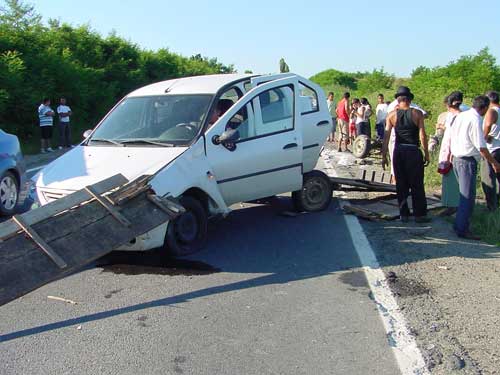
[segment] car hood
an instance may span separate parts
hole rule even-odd
[[[36,186],[39,187],[75,191],[96,183],[119,173],[126,177],[129,181],[145,174],[153,174],[169,163],[185,151],[188,147],[138,147],[90,146],[77,146],[51,163],[39,172],[35,178]]]

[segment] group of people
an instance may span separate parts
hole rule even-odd
[[[484,95],[476,97],[473,102],[472,108],[468,109],[463,107],[463,94],[459,91],[455,91],[445,98],[447,109],[438,119],[439,128],[444,129],[440,147],[438,171],[443,175],[442,186],[442,203],[452,211],[456,211],[456,219],[454,228],[459,236],[474,239],[478,239],[470,230],[470,220],[475,203],[477,174],[480,168],[482,186],[485,196],[487,208],[492,211],[497,210],[500,205],[500,115],[499,93],[491,90]]]
[[[337,132],[338,137],[338,151],[347,151],[347,145],[351,143],[359,135],[365,135],[371,139],[371,121],[370,119],[373,115],[372,107],[367,98],[353,98],[351,102],[349,92],[345,92],[341,100],[337,103],[335,103],[333,92],[328,92],[327,104],[333,123],[332,129],[328,138],[328,142],[335,142]],[[382,140],[384,136],[385,122],[387,115],[390,102],[384,102],[384,94],[379,94],[377,98],[378,102],[375,110],[376,138]]]
[[[459,238],[478,239],[470,230],[470,222],[476,198],[476,179],[480,166],[482,185],[489,210],[497,210],[500,205],[500,117],[499,93],[492,91],[475,98],[471,108],[463,105],[463,93],[456,91],[444,98],[448,110],[439,116],[437,130],[437,139],[440,144],[438,172],[443,175],[442,194],[442,203],[456,213],[454,229]],[[382,152],[382,164],[384,168],[388,166],[390,157],[393,180],[396,184],[396,188],[401,220],[408,223],[410,214],[408,199],[411,194],[413,212],[416,222],[429,222],[424,184],[424,168],[430,164],[429,150],[435,148],[435,144],[429,146],[424,124],[427,113],[413,102],[414,96],[408,87],[402,86],[397,89],[393,102],[386,102],[383,95],[379,93],[376,111],[376,138],[383,139]],[[334,103],[334,95],[331,91],[328,95],[327,104],[334,124],[327,141],[334,142],[337,133],[338,151],[346,150],[349,142],[355,137],[363,134],[371,138],[370,118],[372,114],[372,107],[366,98],[350,100],[350,94],[346,92],[338,103]]]
[[[65,97],[60,98],[60,103],[55,112],[53,110],[50,106],[51,102],[49,98],[44,98],[38,109],[39,124],[41,132],[41,153],[53,152],[54,151],[51,146],[51,141],[53,133],[54,118],[57,112],[58,117],[59,143],[58,149],[60,149],[72,147],[71,142],[70,118],[72,115],[71,108],[67,105]]]

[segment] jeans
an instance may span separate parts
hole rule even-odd
[[[488,209],[492,211],[498,208],[500,204],[500,196],[499,192],[500,182],[500,174],[496,174],[491,164],[489,164],[485,159],[481,159],[481,174],[482,188],[484,192],[487,204]],[[494,151],[492,153],[493,158],[500,162],[500,149],[498,149]]]
[[[380,123],[376,123],[376,132],[377,136],[379,139],[383,139],[384,138],[385,128],[385,122],[378,122]]]
[[[476,159],[473,157],[455,157],[453,160],[453,168],[459,184],[460,197],[455,220],[454,229],[459,236],[463,236],[470,232],[470,221],[475,203],[476,193],[477,163]]]
[[[58,126],[59,134],[59,145],[62,147],[70,147],[71,145],[71,136],[70,123],[68,122],[62,122],[60,121]]]
[[[364,135],[369,136],[367,137],[371,138],[371,133],[370,124],[368,121],[364,121],[356,124],[356,130],[357,136]]]
[[[414,217],[423,217],[427,215],[427,202],[425,194],[424,181],[424,161],[422,153],[418,147],[413,145],[396,145],[394,151],[393,160],[393,164],[396,180],[396,191],[401,217],[408,217],[410,214],[407,199],[411,192]]]

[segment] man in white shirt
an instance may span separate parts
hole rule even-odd
[[[337,121],[336,116],[337,118],[336,109],[336,104],[334,100],[334,95],[333,91],[328,93],[327,102],[327,106],[333,123],[331,131],[328,137],[328,141],[330,142],[334,142],[335,140],[335,135],[337,123]]]
[[[66,105],[66,101],[65,97],[60,99],[60,104],[57,108],[57,112],[59,116],[59,137],[60,141],[59,145],[59,149],[62,149],[64,147],[71,147],[71,142],[70,121],[70,117],[72,114],[70,107]]]
[[[38,108],[39,123],[41,132],[41,153],[51,152],[53,151],[50,145],[50,141],[52,137],[52,133],[53,119],[54,113],[50,106],[50,98],[44,98],[42,103]]]
[[[470,221],[475,203],[476,193],[476,182],[478,167],[478,162],[481,157],[485,158],[492,166],[495,172],[500,173],[500,163],[496,161],[488,151],[482,127],[482,118],[487,112],[490,102],[488,96],[479,96],[474,99],[472,109],[458,114],[451,130],[451,152],[453,156],[453,167],[459,183],[460,198],[455,221],[454,229],[459,237],[476,240],[481,239],[470,232]]]
[[[378,102],[376,109],[376,129],[377,139],[383,140],[384,136],[385,123],[387,115],[388,104],[385,103],[384,99],[384,95],[380,93],[377,98]]]

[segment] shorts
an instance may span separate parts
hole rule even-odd
[[[52,138],[53,126],[40,126],[41,134],[41,138],[44,139],[50,139]]]
[[[370,138],[371,136],[370,122],[364,121],[363,122],[357,123],[356,126],[356,130],[357,136],[364,135]]]
[[[332,118],[332,128],[331,132],[334,133],[336,132],[337,124],[337,120],[336,118]]]
[[[339,130],[339,134],[338,138],[341,140],[347,140],[348,138],[348,122],[342,119],[337,119],[337,125]]]

